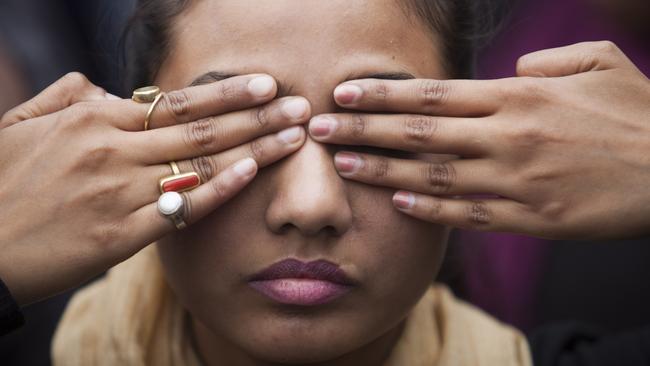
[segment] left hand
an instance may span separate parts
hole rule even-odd
[[[520,233],[540,237],[560,239],[604,239],[638,236],[650,233],[650,82],[612,42],[593,42],[537,52],[520,58],[517,67],[517,77],[499,80],[357,80],[344,83],[335,90],[335,99],[341,107],[369,112],[392,112],[398,115],[355,113],[320,115],[310,121],[310,134],[316,141],[345,145],[363,145],[430,154],[452,154],[457,157],[434,162],[431,155],[417,155],[422,159],[406,160],[368,154],[339,152],[334,159],[342,177],[370,184],[401,189],[393,198],[394,205],[406,214],[428,221],[462,228]]]

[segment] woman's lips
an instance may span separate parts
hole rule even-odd
[[[309,306],[325,304],[347,293],[352,287],[354,283],[339,266],[328,261],[320,260],[306,263],[295,259],[287,259],[276,263],[264,270],[252,276],[249,281],[250,286],[264,295],[282,304]]]

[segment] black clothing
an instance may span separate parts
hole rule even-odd
[[[19,306],[14,299],[3,281],[0,278],[0,337],[20,327],[24,324],[24,318]]]
[[[529,338],[529,342],[535,366],[639,366],[650,365],[650,326],[637,330],[608,335],[596,328],[575,323],[552,325],[534,332]]]

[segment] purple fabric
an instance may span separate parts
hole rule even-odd
[[[646,42],[627,32],[586,0],[549,0],[545,1],[529,1],[520,7],[512,18],[512,22],[480,58],[479,78],[488,79],[513,76],[517,59],[524,54],[542,49],[557,47],[585,41],[608,40],[614,41],[647,76],[650,72],[650,47]],[[461,232],[459,238],[463,244],[464,269],[467,295],[469,300],[498,318],[526,331],[537,325],[535,319],[536,293],[544,270],[544,260],[550,248],[549,243],[541,240],[506,234],[486,234]]]

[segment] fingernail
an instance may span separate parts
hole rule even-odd
[[[358,155],[346,152],[342,152],[335,155],[335,166],[339,172],[344,173],[350,174],[355,173],[360,170],[363,166],[364,162]]]
[[[309,103],[303,98],[294,98],[282,104],[282,110],[284,114],[293,119],[297,120],[305,117],[308,112],[309,108]]]
[[[245,158],[234,165],[233,169],[236,173],[242,177],[248,177],[253,174],[256,170],[257,164],[255,160],[251,158]]]
[[[335,131],[338,126],[338,122],[336,120],[326,117],[316,117],[311,120],[309,126],[309,130],[311,135],[315,137],[326,137],[330,135]]]
[[[260,76],[253,79],[249,81],[248,86],[249,91],[253,96],[261,98],[269,96],[272,92],[274,88],[275,84],[274,79],[269,76]]]
[[[407,210],[413,208],[413,207],[415,203],[415,197],[412,193],[399,191],[401,192],[394,193],[393,200],[394,204],[397,208]]]
[[[295,126],[284,130],[278,133],[277,136],[280,140],[286,144],[291,145],[301,140],[303,131],[303,127],[299,126]]]
[[[334,97],[338,103],[345,105],[353,104],[359,100],[363,94],[363,89],[357,85],[351,84],[345,84],[337,87],[334,91]]]

